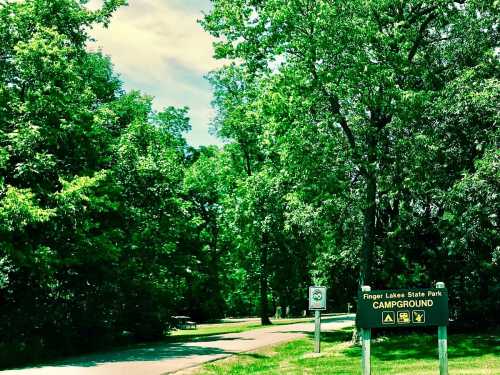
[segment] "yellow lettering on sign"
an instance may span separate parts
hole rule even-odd
[[[375,309],[379,309],[386,308],[384,309],[405,308],[431,307],[432,307],[434,303],[432,299],[423,300],[421,299],[416,300],[404,300],[382,301],[374,301],[371,306]]]
[[[373,300],[382,299],[383,295],[381,294],[369,294],[365,293],[364,295],[363,293],[363,299],[369,299]]]

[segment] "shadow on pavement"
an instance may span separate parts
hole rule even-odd
[[[53,367],[64,367],[68,366],[75,367],[91,367],[106,363],[125,362],[152,361],[157,361],[180,358],[186,358],[191,356],[218,355],[231,355],[237,353],[216,348],[201,346],[188,346],[187,343],[169,343],[151,346],[143,348],[136,348],[117,352],[101,353],[48,363],[22,368],[15,368],[18,370],[32,368],[40,368],[48,366]]]
[[[191,339],[193,340],[189,342],[200,343],[206,342],[223,341],[243,340],[247,340],[251,341],[256,339],[250,338],[246,338],[237,336],[233,337],[226,337],[219,335],[212,335],[210,336],[202,337]]]
[[[193,356],[230,355],[235,354],[253,356],[260,359],[260,354],[244,354],[225,350],[208,346],[210,342],[222,341],[243,340],[251,341],[256,339],[237,336],[231,337],[227,337],[224,335],[213,335],[206,337],[200,337],[194,340],[186,342],[165,342],[157,344],[117,351],[89,355],[21,368],[14,368],[17,370],[33,368],[52,367],[91,367],[106,363],[128,362],[151,361],[157,361],[182,358],[187,358]],[[354,318],[343,316],[322,318],[323,323],[334,322],[341,323],[348,322],[352,322]],[[278,333],[299,333],[310,334],[310,332],[303,332],[303,325],[301,331],[298,326],[297,332],[292,330],[282,331]]]

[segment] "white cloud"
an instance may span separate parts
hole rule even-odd
[[[220,65],[213,59],[212,38],[197,23],[197,17],[192,14],[169,6],[167,1],[157,0],[132,0],[129,6],[120,8],[113,17],[109,30],[98,28],[92,33],[98,41],[96,45],[104,47],[105,51],[118,60],[116,64],[124,67],[123,73],[128,73],[144,65],[151,69],[150,75],[155,75],[155,69],[160,70],[166,60],[176,60],[183,64],[194,69],[202,75]],[[99,3],[99,0],[93,0],[91,4]]]
[[[91,33],[97,41],[89,48],[100,48],[105,54],[110,55],[117,72],[121,74],[127,88],[139,89],[155,96],[155,107],[160,108],[170,105],[181,106],[188,105],[191,109],[193,130],[188,136],[188,140],[194,145],[219,142],[208,134],[211,95],[209,85],[203,80],[203,76],[210,71],[222,65],[222,63],[213,59],[212,39],[196,21],[202,17],[201,10],[208,11],[209,0],[187,0],[183,2],[176,0],[129,0],[129,6],[120,8],[114,16],[108,29],[100,27],[94,29]],[[91,0],[87,6],[96,9],[103,1]]]

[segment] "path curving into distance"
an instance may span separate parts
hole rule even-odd
[[[117,351],[81,356],[56,362],[52,364],[13,370],[0,371],[0,375],[146,375],[156,375],[173,373],[236,354],[256,350],[263,347],[301,338],[307,334],[314,331],[314,322],[278,325],[242,332],[202,337],[193,341],[187,342],[154,344]],[[322,331],[330,331],[354,325],[354,314],[337,316],[328,316],[322,319]]]

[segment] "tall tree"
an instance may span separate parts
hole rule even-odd
[[[189,229],[182,189],[183,178],[188,156],[186,143],[182,136],[190,127],[186,108],[167,108],[159,113],[152,109],[152,99],[137,92],[125,94],[108,58],[87,50],[90,28],[96,25],[107,25],[112,13],[124,1],[106,0],[98,11],[88,11],[83,2],[71,0],[29,0],[21,2],[1,2],[0,7],[0,264],[1,337],[0,366],[39,359],[52,354],[69,354],[135,339],[155,339],[163,336],[169,325],[170,318],[183,297],[171,292],[177,288],[185,294],[188,268],[197,262],[195,256],[182,247],[182,240]]]
[[[220,40],[216,44],[216,55],[222,58],[239,59],[257,76],[261,74],[271,75],[280,72],[292,70],[294,79],[302,88],[302,98],[313,102],[311,126],[315,126],[322,121],[329,123],[344,138],[353,177],[358,174],[363,180],[363,233],[360,251],[360,284],[373,284],[372,273],[375,246],[378,204],[380,200],[379,181],[381,173],[381,159],[386,149],[384,145],[395,141],[397,130],[410,129],[404,115],[413,107],[414,99],[430,103],[433,92],[441,89],[463,70],[480,63],[494,46],[498,33],[495,26],[494,7],[490,2],[470,1],[463,3],[444,1],[434,3],[418,0],[403,3],[399,1],[361,1],[340,2],[303,0],[285,1],[240,1],[238,5],[224,0],[215,0],[213,10],[204,20],[204,27]],[[463,48],[474,45],[474,52]]]

